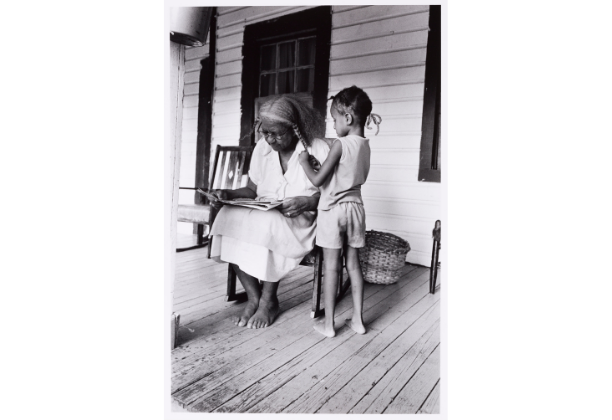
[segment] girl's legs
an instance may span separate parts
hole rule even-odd
[[[335,337],[335,331],[334,318],[338,278],[338,268],[340,252],[340,249],[333,249],[323,248],[325,267],[324,285],[323,286],[324,293],[325,319],[322,321],[315,323],[314,328],[317,332],[329,337]]]
[[[246,326],[248,322],[258,309],[261,296],[261,291],[258,279],[244,272],[235,264],[230,264],[236,273],[238,278],[246,292],[248,299],[246,307],[241,315],[232,317],[234,324],[241,327]]]
[[[360,334],[365,334],[366,330],[362,320],[364,288],[364,282],[358,256],[358,250],[349,246],[346,246],[346,260],[347,270],[349,274],[351,285],[351,290],[353,302],[353,314],[351,319],[346,320],[346,325],[347,325],[356,332]]]

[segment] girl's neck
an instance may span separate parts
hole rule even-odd
[[[348,133],[345,135],[352,135],[356,136],[365,137],[364,134],[364,128],[363,126],[359,126],[355,125],[357,126],[351,126]]]

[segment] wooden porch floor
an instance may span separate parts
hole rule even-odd
[[[172,396],[175,402],[189,411],[208,412],[321,413],[439,413],[440,375],[440,314],[439,293],[432,295],[428,293],[429,268],[406,265],[401,279],[395,285],[375,285],[366,283],[364,299],[364,321],[368,329],[366,335],[358,335],[345,326],[340,327],[335,338],[325,338],[313,330],[310,315],[313,273],[310,267],[299,267],[280,283],[278,295],[282,312],[271,327],[255,330],[234,326],[228,318],[242,311],[244,303],[225,303],[227,264],[219,264],[206,258],[206,248],[177,253],[177,272],[174,293],[174,311],[180,314],[179,345],[172,353]],[[352,314],[350,289],[337,307],[336,324],[340,324]],[[179,239],[179,246],[192,239],[188,235]]]

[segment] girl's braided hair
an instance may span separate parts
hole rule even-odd
[[[338,112],[343,115],[348,113],[358,120],[359,123],[371,130],[370,122],[374,122],[377,127],[376,135],[379,130],[379,125],[382,120],[378,114],[372,114],[372,103],[368,95],[361,89],[354,85],[353,86],[343,89],[335,95],[330,97],[329,100],[332,100],[332,106],[335,107]]]
[[[258,130],[264,120],[284,125],[293,130],[299,139],[309,145],[311,145],[314,138],[323,138],[325,133],[325,118],[317,111],[296,98],[289,96],[281,96],[270,100],[261,105],[260,109],[253,128],[254,132]]]

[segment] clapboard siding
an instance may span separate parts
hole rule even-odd
[[[365,21],[362,23],[350,26],[340,27],[336,28],[336,19],[338,15],[333,16],[332,44],[336,43],[354,41],[367,38],[380,37],[399,32],[414,32],[428,28],[428,11],[405,16],[403,15],[379,20]],[[357,10],[364,15],[364,20],[370,10],[369,8]]]
[[[389,5],[387,6],[371,6],[365,10],[356,9],[356,10],[345,11],[341,13],[336,13],[334,21],[334,28],[338,28],[347,26],[351,26],[367,22],[379,22],[382,20],[410,14],[428,12],[428,6],[419,5],[413,6]]]
[[[376,54],[399,50],[406,50],[418,48],[426,48],[428,30],[420,30],[422,31],[396,34],[390,34],[386,36],[354,42],[347,42],[339,44],[332,44],[331,51],[332,60],[338,60],[346,57],[361,56],[371,54]]]
[[[366,130],[366,134],[371,140],[372,155],[370,177],[362,189],[367,218],[367,228],[391,232],[409,240],[412,249],[407,258],[409,262],[429,266],[432,246],[431,232],[435,222],[441,215],[441,189],[439,183],[419,183],[418,178],[427,38],[428,34],[429,6],[333,6],[329,86],[328,96],[354,84],[366,90],[374,104],[373,112],[380,114],[383,120],[379,135],[374,137],[375,130]],[[310,8],[306,7],[259,6],[255,7],[218,7],[216,80],[213,108],[212,150],[218,145],[235,145],[239,143],[241,111],[240,107],[243,35],[245,26]],[[326,116],[326,136],[335,137],[332,120]]]

